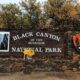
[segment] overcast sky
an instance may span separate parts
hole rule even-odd
[[[0,4],[12,3],[17,3],[17,4],[22,0],[0,0]],[[47,1],[45,0],[37,0],[41,2]]]
[[[17,3],[17,4],[21,1],[23,0],[0,0],[0,4],[4,4],[11,3]],[[41,2],[43,2],[48,0],[37,0]],[[78,3],[80,4],[80,0],[76,0]],[[75,0],[73,0],[74,2]]]

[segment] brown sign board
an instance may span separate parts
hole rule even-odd
[[[56,55],[64,54],[64,41],[65,37],[63,32],[55,32],[51,30],[0,30],[0,35],[4,37],[0,37],[1,41],[0,39],[0,45],[2,45],[2,43],[8,47],[4,48],[4,46],[1,46],[0,51],[1,54],[6,54],[4,55],[8,54],[21,55],[25,49],[32,48],[33,48],[36,54],[41,54],[39,55],[47,54],[51,54],[55,55],[58,54]]]
[[[73,70],[73,71],[76,71],[74,70],[74,67],[76,70],[80,70],[79,68],[80,64],[79,64],[79,61],[80,61],[80,54],[77,49],[80,49],[80,31],[77,32],[71,31],[65,33],[64,32],[58,32],[57,31],[56,32],[52,30],[0,30],[0,60],[2,60],[1,62],[1,65],[2,65],[2,63],[4,63],[5,64],[6,61],[7,61],[7,63],[9,63],[9,60],[11,65],[14,64],[14,66],[16,66],[17,64],[19,65],[20,64],[23,65],[23,61],[24,59],[23,59],[24,57],[23,57],[24,55],[23,55],[23,52],[25,49],[28,49],[28,48],[33,48],[35,52],[35,54],[36,56],[33,56],[33,58],[31,61],[32,62],[33,59],[33,63],[35,63],[34,67],[35,66],[35,69],[36,69],[36,67],[39,67],[40,65],[41,69],[43,69],[44,68],[44,71],[46,66],[48,66],[48,68],[47,69],[48,71],[66,71],[66,70]],[[26,67],[27,61],[25,60],[25,66],[28,71],[27,67]],[[33,64],[32,63],[29,63],[29,65],[32,65],[33,66]],[[13,68],[12,69],[14,68],[14,71],[16,68],[12,66]],[[9,67],[10,68],[9,71],[10,71],[11,67]],[[7,58],[4,58],[4,57],[7,57]],[[35,66],[35,65],[38,65],[38,66]],[[22,67],[20,66],[23,69],[23,66]],[[3,58],[4,60],[2,60]],[[4,62],[2,62],[2,61],[4,61]],[[17,63],[15,64],[15,62]],[[17,69],[19,69],[18,67]],[[75,46],[75,45],[77,45]],[[14,61],[12,62],[12,61]],[[44,67],[42,68],[42,67]],[[65,67],[67,67],[65,68]],[[79,54],[78,53],[79,53]],[[5,61],[4,60],[5,60]],[[29,61],[30,62],[30,61]],[[9,65],[8,65],[9,66]],[[50,66],[49,66],[50,65]],[[2,69],[2,68],[1,68]],[[21,69],[20,70],[21,70]]]

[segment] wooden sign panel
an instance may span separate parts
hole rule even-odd
[[[14,64],[14,66],[19,65],[21,62],[20,70],[23,69],[24,66],[22,66],[23,64],[23,52],[25,49],[32,48],[34,49],[35,53],[36,56],[33,56],[33,59],[32,59],[34,64],[35,63],[36,64],[34,66],[36,71],[36,67],[38,67],[45,70],[46,66],[48,67],[47,70],[48,71],[64,71],[71,70],[75,71],[76,70],[80,70],[79,68],[80,66],[80,51],[79,53],[80,49],[80,32],[78,31],[79,32],[70,31],[65,33],[63,32],[55,32],[51,30],[0,30],[0,58],[5,60],[6,63],[6,60],[9,68],[10,68],[9,70],[10,72],[11,67],[9,67],[9,65]],[[12,65],[12,68],[13,70],[18,69],[20,68],[14,67]],[[26,66],[27,63],[25,63],[26,70],[28,70]],[[30,63],[28,64],[32,66],[34,65]],[[2,65],[2,61],[1,61],[1,65]],[[10,64],[8,64],[9,62],[10,60]],[[8,58],[3,58],[6,57]],[[34,58],[35,60],[34,62],[34,59],[33,61]],[[16,65],[15,63],[16,61]],[[37,64],[38,66],[36,66]]]
[[[57,55],[65,53],[64,52],[64,36],[62,32],[55,32],[51,30],[33,30],[35,31],[31,30],[2,30],[0,31],[0,35],[1,35],[4,37],[0,37],[0,38],[4,44],[5,45],[8,47],[4,49],[2,48],[0,49],[1,53],[8,53],[16,55],[17,54],[22,54],[22,53],[25,49],[32,48],[35,50],[36,54],[41,54],[39,55],[46,54],[52,54],[54,55],[59,54]],[[3,32],[3,35],[2,34]]]

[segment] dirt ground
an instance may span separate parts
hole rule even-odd
[[[46,72],[33,72],[33,73],[29,75],[30,74],[24,74],[21,72],[20,74],[19,72],[17,73],[9,74],[11,73],[7,74],[1,74],[0,72],[0,80],[80,80],[80,73],[74,72],[64,72],[66,73],[60,72],[61,73],[57,72],[52,73]]]

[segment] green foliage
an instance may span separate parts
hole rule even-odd
[[[3,28],[17,28],[19,25],[19,20],[20,22],[18,15],[20,12],[19,7],[15,4],[8,4],[4,5],[0,5],[1,7],[0,15],[2,22],[0,22],[0,26]]]
[[[71,1],[61,0],[49,0],[44,3],[44,5],[43,5],[38,2],[36,1],[38,0],[25,0],[21,2],[20,1],[20,5],[14,4],[0,4],[0,28],[3,28],[16,29],[14,28],[18,29],[16,28],[25,29],[27,28],[32,29],[39,29],[48,28],[62,30],[76,30],[74,29],[79,30],[80,28],[79,29],[80,25],[79,27],[80,24],[80,14],[79,16],[80,12],[80,5],[77,4],[76,6],[72,4],[72,0]]]
[[[25,11],[25,13],[29,16],[27,16],[29,24],[31,25],[28,27],[33,28],[34,28],[34,29],[39,27],[39,20],[41,13],[40,4],[35,2],[37,1],[35,0],[27,0],[23,1],[20,3],[22,7]]]

